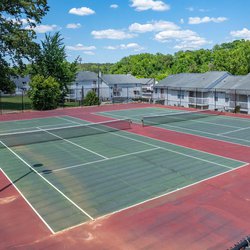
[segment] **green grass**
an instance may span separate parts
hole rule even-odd
[[[14,111],[31,110],[32,108],[32,103],[28,96],[22,96],[24,97],[17,95],[19,96],[1,96],[0,99],[0,112],[3,111],[3,112]],[[64,107],[77,107],[81,105],[82,104],[78,101],[72,101],[68,102],[68,101],[64,103]]]
[[[24,96],[22,99],[22,96],[2,96],[0,99],[0,109],[3,110],[20,110],[24,109],[25,110],[32,109],[31,104],[31,100],[27,97],[29,96]],[[23,101],[23,105],[22,103]]]

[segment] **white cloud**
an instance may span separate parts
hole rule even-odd
[[[104,49],[113,50],[122,49],[120,50],[130,49],[134,51],[139,51],[144,50],[144,48],[138,44],[136,43],[129,43],[127,44],[121,44],[117,46],[110,46],[104,47],[106,48]]]
[[[78,43],[80,44],[78,44],[74,46],[66,46],[66,49],[74,51],[91,51],[96,49],[96,47],[94,46],[83,46],[85,45]]]
[[[243,28],[242,30],[232,31],[230,32],[231,36],[236,37],[234,38],[239,38],[243,39],[250,40],[250,30],[246,29],[248,28]]]
[[[180,28],[175,24],[173,22],[163,21],[155,21],[153,22],[144,24],[134,23],[129,26],[129,30],[132,32],[135,32],[142,33],[156,31],[156,32],[166,30],[176,30]]]
[[[179,43],[173,48],[180,49],[196,49],[201,47],[204,45],[211,43],[204,38],[199,36],[197,33],[191,30],[170,30],[166,31],[162,31],[155,35],[155,40],[159,41],[160,42],[165,42],[174,41]]]
[[[90,55],[94,55],[96,54],[92,51],[86,51],[82,53],[85,53],[83,54]]]
[[[184,19],[182,17],[180,20],[181,25],[182,24],[184,24]]]
[[[93,14],[95,14],[95,11],[89,8],[85,7],[80,7],[82,8],[73,8],[69,10],[69,13],[72,14],[81,16],[85,16]]]
[[[106,30],[101,30],[97,31],[95,30],[91,32],[92,36],[96,39],[107,39],[120,40],[132,38],[136,36],[135,34],[128,33],[122,30],[108,29]]]
[[[111,8],[115,9],[119,7],[117,4],[111,4],[110,7]]]
[[[43,33],[56,31],[60,29],[61,28],[56,25],[37,25],[37,26],[33,28],[33,27],[31,28],[30,26],[26,26],[25,29],[31,29],[35,31],[37,33]]]
[[[216,17],[218,18],[210,17],[207,16],[202,18],[198,17],[189,17],[189,22],[187,23],[192,24],[210,23],[209,22],[219,23],[229,20],[225,17]]]
[[[167,4],[162,1],[156,0],[129,0],[132,2],[131,7],[134,7],[136,11],[145,11],[150,9],[156,11],[165,11],[170,9],[170,5]]]
[[[66,27],[67,28],[72,29],[76,29],[81,27],[81,24],[79,23],[69,23],[71,24],[67,24]]]
[[[194,7],[191,6],[185,9],[189,10],[187,11],[193,12],[194,11]]]

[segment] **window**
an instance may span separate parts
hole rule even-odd
[[[164,89],[160,89],[160,93],[163,94],[164,94]]]
[[[139,95],[141,93],[137,90],[132,91],[134,92],[134,95]]]
[[[157,88],[155,88],[155,94],[157,94]]]
[[[184,99],[184,91],[180,90],[179,90],[177,94],[178,95],[178,99]]]

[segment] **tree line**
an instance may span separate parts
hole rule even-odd
[[[105,73],[116,74],[131,74],[139,78],[153,78],[160,80],[171,74],[186,73],[203,73],[209,71],[227,71],[234,75],[244,75],[250,73],[250,41],[246,40],[237,40],[235,41],[216,45],[211,49],[203,49],[192,51],[179,51],[173,55],[169,54],[164,55],[160,53],[155,54],[143,53],[122,58],[119,62],[112,64],[82,64],[77,70],[88,70],[96,72],[100,70]]]

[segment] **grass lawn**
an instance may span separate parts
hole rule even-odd
[[[23,99],[22,96],[17,95],[15,96],[1,96],[0,99],[0,112],[2,111],[6,113],[6,112],[11,111],[17,111],[28,110],[32,109],[32,106],[31,101],[28,96],[23,96]],[[64,105],[66,107],[75,107],[80,106],[81,103],[77,102],[65,102]],[[22,103],[23,101],[23,105]]]

